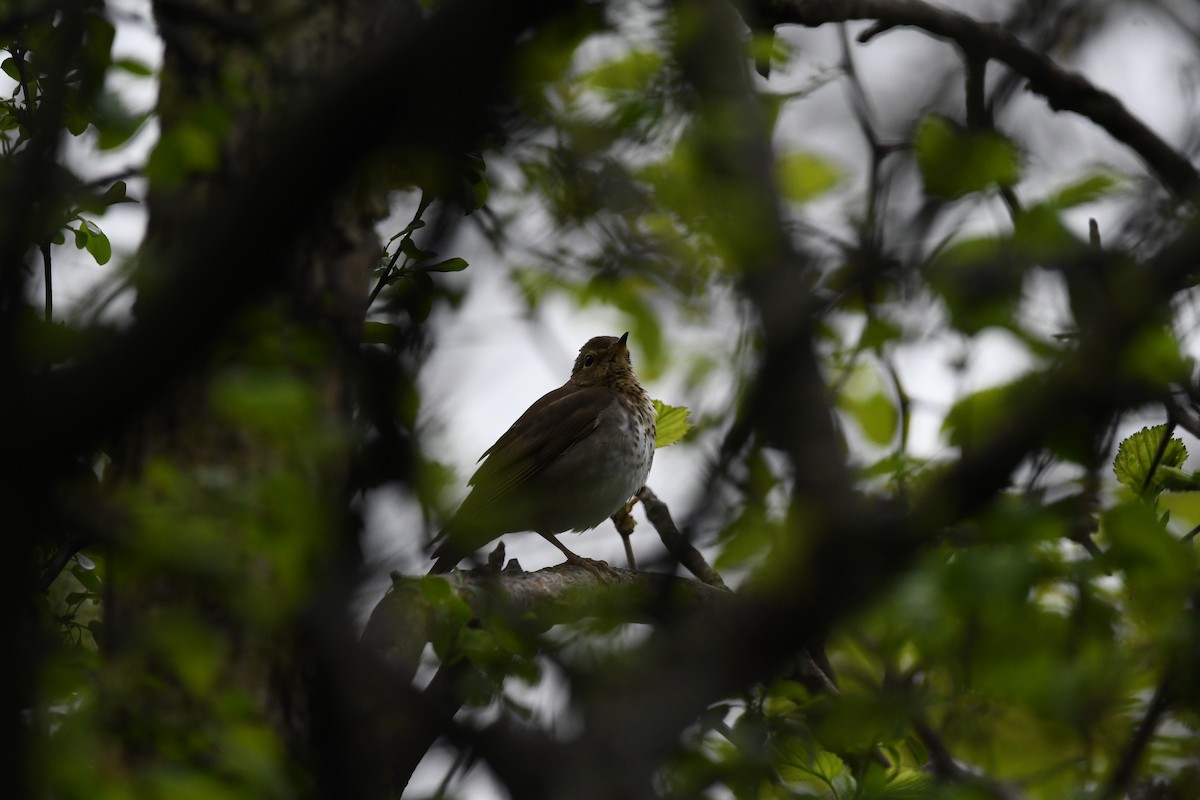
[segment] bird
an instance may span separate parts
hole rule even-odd
[[[569,562],[596,572],[609,566],[576,555],[555,537],[559,532],[591,530],[616,513],[644,486],[653,462],[656,428],[654,404],[633,373],[627,332],[620,336],[595,336],[581,347],[567,382],[536,400],[480,458],[480,465],[468,483],[472,490],[436,538],[431,574],[448,572],[464,559],[505,533],[535,531],[560,550]]]

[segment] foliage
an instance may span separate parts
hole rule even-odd
[[[661,401],[655,400],[654,405],[656,416],[656,435],[655,448],[666,447],[681,441],[693,427],[688,420],[689,413],[686,408],[664,405]]]
[[[10,449],[0,506],[12,544],[5,602],[15,613],[9,761],[13,796],[392,796],[444,772],[435,738],[460,754],[445,776],[452,786],[480,762],[511,796],[926,798],[1193,797],[1200,786],[1200,635],[1197,551],[1200,489],[1183,437],[1200,435],[1194,308],[1195,170],[1120,105],[1020,43],[1043,40],[1045,53],[1127,45],[1104,10],[1095,19],[1009,9],[1013,33],[917,3],[869,3],[879,21],[862,39],[907,26],[956,41],[964,63],[870,83],[856,67],[861,46],[830,30],[855,4],[749,4],[744,21],[722,0],[659,4],[382,4],[154,4],[168,53],[161,72],[113,54],[116,4],[19,4],[0,13],[6,100],[0,101],[0,332],[0,412]],[[493,261],[533,319],[546,307],[606,308],[628,323],[641,377],[674,405],[657,401],[656,484],[673,457],[697,464],[690,496],[667,497],[683,530],[734,591],[691,596],[662,576],[595,575],[569,567],[527,579],[588,581],[546,608],[493,572],[424,577],[425,553],[410,547],[362,637],[349,612],[374,555],[366,526],[391,499],[438,523],[449,473],[430,423],[445,422],[418,378],[427,359]],[[82,308],[52,311],[57,256],[71,246],[131,275],[132,316],[106,323]],[[1062,168],[1038,148],[1069,134],[1062,115],[1037,122],[1011,89],[1027,83],[1034,94],[1140,157],[1145,175],[1090,163]],[[133,194],[147,199],[147,235],[128,264],[97,221]],[[92,175],[78,156],[126,149],[150,120],[162,133],[128,175]],[[841,53],[834,68],[779,40],[795,24],[823,26]],[[979,383],[972,361],[998,338],[1019,355],[1019,369]],[[155,113],[134,112],[113,86],[117,75],[159,83]],[[830,82],[852,98],[833,138],[819,137]],[[460,228],[483,234],[496,257],[476,257]],[[984,81],[982,59],[1009,64]]]

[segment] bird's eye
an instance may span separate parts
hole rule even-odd
[[[594,364],[595,358],[593,355],[586,355],[583,362],[584,367],[589,367]]]

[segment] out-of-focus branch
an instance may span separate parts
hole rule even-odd
[[[979,22],[963,14],[915,0],[759,0],[771,10],[763,15],[779,24],[796,24],[813,27],[835,22],[872,19],[879,21],[857,37],[861,43],[896,27],[906,26],[918,28],[938,37],[952,40],[973,57],[1000,61],[1027,79],[1031,91],[1044,97],[1054,110],[1074,112],[1089,119],[1138,154],[1166,187],[1183,199],[1192,201],[1200,190],[1200,175],[1189,159],[1175,150],[1126,109],[1116,97],[1097,87],[1081,75],[1058,65],[1041,53],[1028,48],[1018,39],[997,25]]]
[[[730,594],[723,585],[718,588],[677,576],[615,568],[603,577],[580,566],[565,564],[530,572],[511,566],[497,573],[484,570],[460,571],[408,581],[397,576],[394,586],[374,609],[363,634],[364,641],[392,665],[411,678],[425,643],[430,639],[433,618],[416,582],[423,580],[451,580],[454,590],[479,615],[484,609],[499,610],[513,619],[531,620],[535,628],[544,629],[602,614],[634,623],[656,621],[658,598],[669,597],[675,611],[688,612],[722,603]]]
[[[976,773],[965,767],[955,759],[942,738],[926,720],[919,719],[913,722],[913,729],[928,751],[930,767],[937,778],[945,782],[966,784],[983,795],[998,800],[1020,800],[1026,796],[1017,786],[1009,783],[997,781]]]
[[[395,687],[408,687],[414,677],[425,645],[434,636],[435,615],[419,588],[419,580],[449,580],[457,593],[477,614],[498,612],[532,632],[602,614],[628,622],[651,622],[663,612],[663,601],[667,600],[673,613],[692,611],[728,601],[730,594],[723,586],[719,589],[676,576],[618,569],[603,578],[579,566],[566,564],[533,572],[511,567],[499,572],[482,569],[406,581],[396,575],[393,588],[376,606],[363,633],[363,643],[387,671],[387,682]],[[466,667],[462,661],[444,663],[423,693],[407,692],[409,707],[394,710],[400,721],[394,723],[389,760],[392,782],[399,787],[406,785],[417,765],[440,735],[452,732],[451,721],[463,703],[457,685]],[[413,714],[412,698],[419,697],[420,714]]]
[[[1169,672],[1158,685],[1111,776],[1109,781],[1100,797],[1104,800],[1113,800],[1126,796],[1132,786],[1144,753],[1169,707],[1171,700],[1170,688],[1171,676]]]

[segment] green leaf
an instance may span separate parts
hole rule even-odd
[[[655,447],[660,448],[672,445],[682,440],[693,426],[689,421],[689,410],[685,407],[668,406],[657,400],[653,400],[656,416],[656,432]]]
[[[1046,200],[1045,204],[1059,210],[1071,208],[1095,202],[1111,195],[1121,187],[1121,178],[1111,173],[1099,172],[1094,173],[1061,188]]]
[[[470,181],[474,205],[468,212],[469,213],[483,207],[486,203],[490,194],[490,188],[486,179],[481,175],[475,180]]]
[[[78,565],[74,565],[71,570],[72,575],[78,580],[81,585],[91,593],[98,593],[101,589],[101,584],[99,574],[94,570],[87,570]]]
[[[952,445],[963,448],[970,448],[987,445],[1005,435],[1015,423],[1012,417],[1014,409],[1036,388],[1028,378],[1022,378],[1010,383],[977,391],[958,400],[944,418],[942,429]]]
[[[1178,617],[1192,592],[1195,556],[1194,550],[1190,543],[1180,541],[1169,533],[1156,514],[1146,503],[1134,501],[1119,505],[1102,513],[1101,530],[1111,544],[1105,558],[1113,567],[1125,573],[1124,589],[1133,620],[1144,625],[1143,630],[1158,628],[1160,634],[1176,626]]]
[[[119,58],[113,60],[112,65],[113,67],[124,71],[132,75],[140,77],[148,77],[153,76],[154,70],[147,64],[139,60],[131,58]]]
[[[1192,362],[1180,351],[1180,343],[1172,331],[1165,326],[1152,326],[1139,331],[1122,354],[1119,363],[1119,373],[1143,381],[1163,384],[1187,381],[1192,370]]]
[[[4,59],[0,65],[0,69],[9,77],[13,80],[19,83],[21,80],[21,75],[16,63],[12,56]]]
[[[635,92],[643,89],[662,68],[664,64],[664,56],[657,51],[650,49],[636,49],[619,58],[601,64],[582,76],[582,82],[586,85],[598,90],[614,93]]]
[[[423,227],[427,224],[423,219],[418,219],[413,221],[403,229],[395,234],[388,240],[389,244],[397,239]]]
[[[146,173],[151,180],[175,185],[181,182],[190,174],[211,172],[218,166],[221,156],[221,143],[225,128],[224,121],[216,116],[200,113],[195,117],[184,121],[163,133],[147,160]]]
[[[136,203],[137,201],[127,195],[127,186],[126,182],[122,180],[118,180],[111,185],[100,198],[105,206],[109,206],[124,203]]]
[[[1012,248],[1002,239],[979,237],[955,241],[941,250],[927,266],[926,273],[930,286],[942,295],[954,326],[965,333],[976,333],[989,326],[1012,327],[1014,314],[1019,304],[1025,272],[1025,262],[1012,256]]]
[[[1158,474],[1157,467],[1179,468],[1187,458],[1187,451],[1181,439],[1171,437],[1156,465],[1154,459],[1167,433],[1166,424],[1153,427],[1147,427],[1121,441],[1113,466],[1113,470],[1118,480],[1138,494],[1142,493],[1152,468],[1157,468],[1148,488],[1155,494],[1165,488],[1166,476]]]
[[[1050,204],[1038,204],[1027,207],[1014,215],[1014,228],[1012,236],[1013,251],[1025,260],[1039,262],[1071,257],[1078,252],[1083,243],[1065,226],[1058,210]]]
[[[852,416],[868,440],[877,445],[885,446],[891,443],[899,427],[899,413],[887,393],[886,388],[878,369],[866,364],[859,364],[845,382],[843,391],[836,404]]]
[[[805,203],[831,190],[841,183],[844,178],[844,173],[840,168],[828,159],[810,152],[794,152],[786,155],[778,160],[776,167],[781,194],[789,200],[799,203]]]
[[[429,576],[413,580],[418,587],[424,601],[431,607],[439,610],[447,615],[448,619],[460,625],[465,625],[471,621],[475,615],[469,604],[459,595],[450,581],[442,576]]]
[[[467,261],[461,258],[456,257],[427,266],[422,266],[418,268],[421,272],[457,272],[466,269],[469,265]]]
[[[436,251],[427,251],[420,248],[413,242],[411,238],[404,238],[400,244],[400,249],[403,254],[414,261],[419,261],[436,256]]]
[[[928,194],[950,199],[985,190],[994,185],[1011,186],[1019,180],[1019,155],[1016,146],[1007,138],[994,131],[968,131],[946,118],[931,114],[923,118],[917,129],[914,139],[917,160]]]
[[[375,321],[368,321],[364,324],[362,340],[365,343],[386,345],[392,347],[398,347],[402,341],[402,335],[399,325]]]
[[[111,259],[112,251],[111,244],[107,236],[98,227],[88,224],[92,229],[86,244],[86,248],[98,265],[104,265]]]

